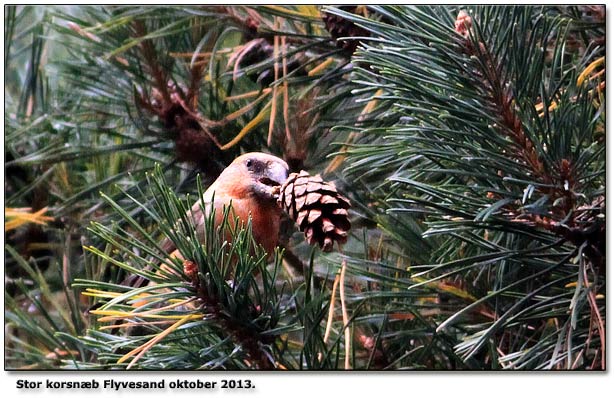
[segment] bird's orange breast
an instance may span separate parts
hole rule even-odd
[[[240,199],[232,198],[232,208],[235,215],[246,225],[251,216],[252,232],[255,241],[262,246],[270,256],[277,245],[280,225],[281,210],[273,203],[263,203],[253,196],[249,196],[246,198]],[[223,215],[222,208],[216,211],[216,224],[221,223]],[[230,204],[230,200],[224,204],[226,205]],[[216,204],[219,203],[216,197]]]

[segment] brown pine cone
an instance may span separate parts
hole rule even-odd
[[[332,251],[334,242],[341,244],[347,242],[347,232],[350,228],[347,209],[351,206],[349,200],[340,194],[332,183],[324,182],[319,175],[312,176],[304,170],[299,173],[292,173],[280,189],[280,194],[278,200],[278,205],[285,210],[305,234],[308,243],[312,245],[316,243],[325,251]]]
[[[364,29],[358,26],[354,23],[342,17],[333,14],[322,12],[322,18],[328,31],[333,39],[337,41],[337,46],[346,50],[350,55],[354,53],[359,43],[359,40],[337,40],[341,37],[347,37],[366,36],[370,33]],[[357,13],[357,6],[353,5],[346,5],[344,6],[338,6],[339,9],[352,13]]]

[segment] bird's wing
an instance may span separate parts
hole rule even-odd
[[[197,200],[188,211],[187,216],[193,216],[194,224],[198,228],[203,226],[206,215],[210,212],[211,200],[213,199],[215,186],[213,185],[203,193],[202,201]],[[177,249],[173,241],[169,238],[165,237],[160,244],[160,246],[164,252],[169,254],[173,252]],[[216,212],[218,209],[218,203],[223,202],[223,198],[220,198],[220,201],[216,200]],[[203,208],[206,212],[204,217],[202,210]],[[178,229],[177,223],[175,229]]]
[[[194,219],[194,223],[197,229],[202,230],[202,225],[204,225],[205,216],[204,218],[201,208],[205,210],[208,214],[211,205],[211,201],[215,187],[214,187],[215,184],[208,188],[203,195],[204,205],[201,205],[201,201],[196,201],[188,212]],[[137,275],[129,275],[122,283],[123,285],[135,287],[136,288],[144,286],[147,281],[145,278]],[[165,237],[160,243],[160,247],[165,253],[170,254],[176,251],[176,245],[169,237]],[[218,203],[223,203],[224,198],[220,197],[220,201],[216,200],[216,212],[221,211],[223,204],[219,205],[220,210],[218,211]],[[145,268],[150,271],[154,268],[150,265],[149,265]]]

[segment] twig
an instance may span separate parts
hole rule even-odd
[[[266,354],[260,347],[263,337],[259,335],[257,331],[251,330],[233,320],[230,315],[225,313],[220,306],[219,300],[213,295],[207,294],[202,282],[200,281],[198,273],[191,273],[192,283],[196,291],[196,295],[203,302],[202,309],[208,309],[208,313],[212,314],[217,321],[221,329],[225,331],[232,338],[234,342],[244,348],[248,357],[258,369],[273,369],[274,365]]]
[[[581,229],[578,225],[578,214],[574,214],[576,210],[575,186],[577,182],[574,165],[567,159],[563,159],[557,164],[553,166],[553,170],[548,170],[532,141],[525,131],[521,120],[514,107],[515,99],[511,84],[503,79],[505,75],[503,61],[495,59],[492,53],[483,42],[471,37],[472,19],[462,10],[458,15],[455,25],[456,31],[464,38],[461,42],[462,50],[472,58],[481,60],[481,62],[474,61],[473,77],[477,77],[481,82],[488,97],[488,101],[493,104],[496,114],[501,115],[501,123],[497,123],[496,128],[512,139],[515,149],[510,152],[519,161],[527,165],[531,173],[544,187],[537,186],[536,189],[549,196],[553,203],[559,202],[553,209],[553,213],[550,217],[562,220],[569,218],[565,226],[556,221],[531,215],[520,215],[531,219],[535,224],[545,228],[563,237],[577,246],[589,241],[592,245],[599,240],[599,236],[593,237],[593,226],[598,227],[598,221],[594,222],[589,228]],[[582,83],[587,75],[603,62],[599,59],[586,68],[578,80],[578,84]],[[517,214],[516,210],[510,209],[510,215]],[[598,256],[592,256],[598,260]]]

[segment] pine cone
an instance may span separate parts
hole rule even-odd
[[[305,234],[308,243],[313,245],[317,242],[324,251],[332,251],[334,241],[344,244],[347,240],[347,232],[350,228],[347,209],[351,206],[349,200],[337,192],[336,188],[332,183],[324,182],[319,175],[311,176],[305,170],[298,173],[292,173],[280,189],[280,194],[278,200],[278,205],[285,210]]]
[[[342,17],[328,13],[323,13],[322,18],[328,31],[333,39],[337,41],[337,46],[345,49],[350,55],[354,53],[359,43],[360,42],[356,40],[336,40],[341,37],[347,37],[366,36],[370,33],[364,29],[358,26],[354,23]],[[345,6],[338,6],[339,9],[352,13],[357,13],[357,6],[351,5],[347,5]]]

